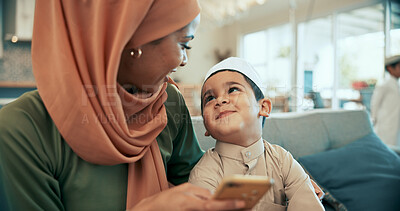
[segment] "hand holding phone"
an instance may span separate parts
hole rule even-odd
[[[235,199],[244,200],[246,203],[245,209],[250,209],[254,207],[266,192],[270,189],[273,184],[273,179],[266,176],[246,175],[232,175],[234,176],[224,177],[222,181],[216,190],[214,195],[214,199]]]

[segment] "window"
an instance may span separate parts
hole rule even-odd
[[[332,38],[332,17],[328,15],[328,17],[316,19],[303,23],[298,24],[298,63],[297,67],[298,71],[298,87],[305,89],[303,94],[307,97],[312,92],[318,92],[324,100],[324,107],[330,107],[334,83],[333,79],[334,77],[334,54]],[[307,109],[308,104],[302,101],[299,105],[305,109]]]
[[[397,1],[392,0],[390,6],[391,12],[390,35],[390,54],[393,55],[400,54],[400,3]]]
[[[269,96],[272,97],[283,94],[290,90],[291,86],[290,85],[290,67],[291,35],[290,24],[274,27],[267,30],[246,34],[243,38],[243,58],[249,61],[259,73],[268,89]]]
[[[260,73],[269,89],[269,97],[271,92],[286,96],[293,91],[291,89],[296,88],[296,100],[292,102],[296,107],[291,110],[299,110],[308,109],[312,106],[317,107],[338,108],[363,108],[369,109],[369,103],[375,84],[384,79],[384,57],[400,53],[400,2],[389,0],[381,3],[372,3],[368,6],[338,13],[334,12],[329,15],[296,24],[297,28],[297,59],[296,72],[297,80],[294,88],[291,82],[291,66],[290,53],[293,48],[291,41],[291,25],[288,24],[244,35],[242,45],[244,47],[242,56],[253,64]],[[388,38],[391,46],[385,46],[385,12],[384,7],[386,2],[390,2],[390,22]],[[320,99],[317,106],[315,101],[310,103],[310,96],[319,96]]]
[[[353,103],[362,103],[356,101],[361,99],[360,94],[364,93],[359,91],[366,88],[370,85],[373,86],[378,80],[382,80],[384,69],[384,50],[385,46],[384,27],[384,12],[382,4],[366,7],[348,12],[338,14],[338,29],[337,50],[338,76],[339,74],[337,95],[340,107],[345,107],[345,103],[349,101]],[[362,102],[365,106],[369,106],[369,102]],[[371,89],[368,94],[370,96],[373,90]]]

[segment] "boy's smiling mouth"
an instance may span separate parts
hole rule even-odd
[[[220,119],[228,116],[236,112],[234,111],[227,110],[225,111],[220,112],[218,116],[217,115],[216,119]]]

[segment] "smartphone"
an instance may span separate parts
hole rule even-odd
[[[246,175],[232,175],[234,176],[225,177],[217,188],[213,197],[215,199],[220,199],[218,200],[227,199],[236,199],[243,200],[247,203],[244,209],[249,209],[253,208],[268,190],[270,189],[274,182],[273,179],[266,176]]]

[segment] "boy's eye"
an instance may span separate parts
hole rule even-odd
[[[185,49],[189,50],[193,47],[188,46],[188,43],[181,43],[181,46]]]
[[[233,92],[241,90],[240,89],[236,87],[231,87],[230,89],[229,87],[228,93],[232,93]]]
[[[214,99],[215,99],[215,97],[211,95],[210,95],[204,98],[204,104],[205,104]]]

